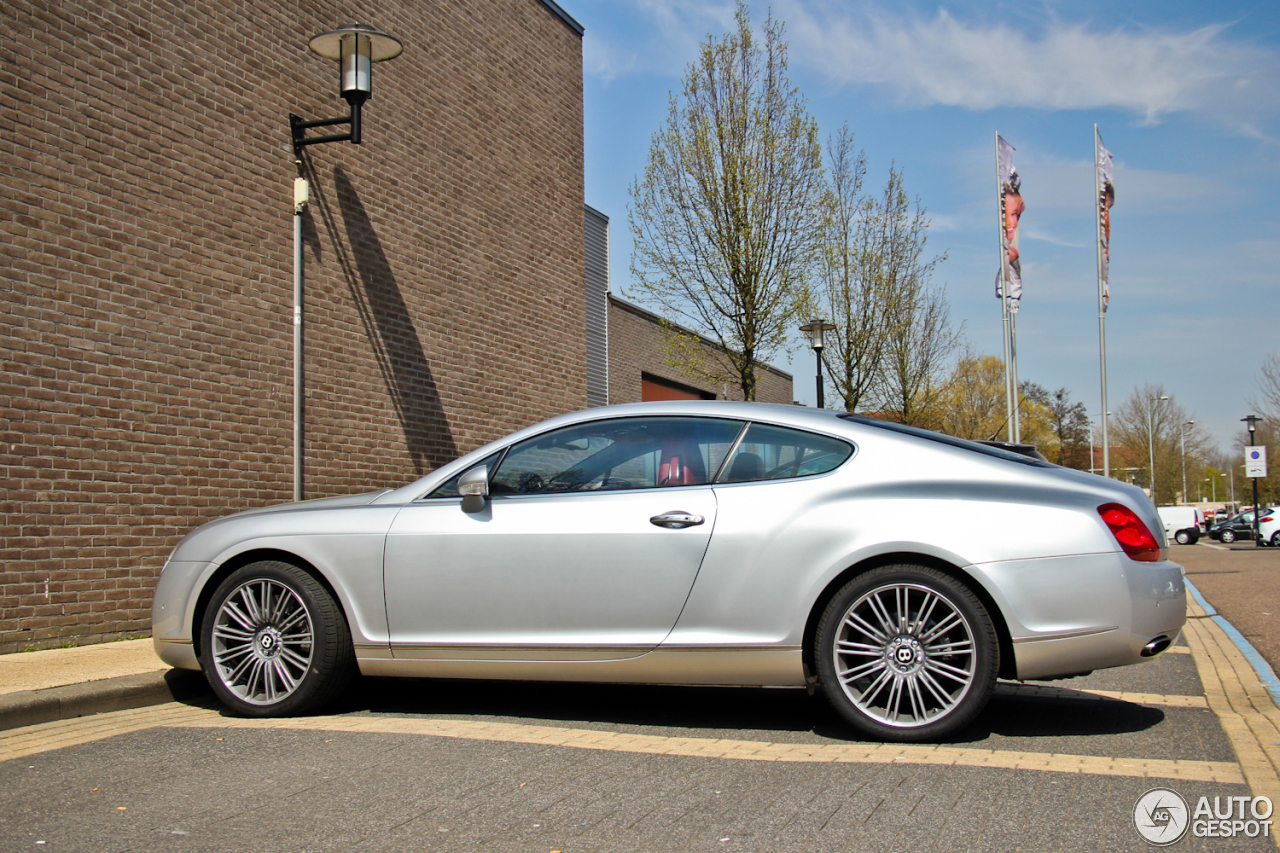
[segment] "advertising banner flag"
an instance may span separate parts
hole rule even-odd
[[[1002,279],[1006,285],[1001,294],[1001,287],[997,287],[997,296],[1005,295],[1009,312],[1016,314],[1019,309],[1022,292],[1019,245],[1019,222],[1025,206],[1020,193],[1020,177],[1012,161],[1014,148],[997,134],[997,158],[1000,188],[1001,234],[1002,249],[1005,255],[1001,273],[997,280],[998,286]]]
[[[1102,306],[1104,313],[1109,305],[1109,245],[1111,225],[1110,220],[1110,210],[1114,203],[1113,168],[1112,153],[1104,147],[1099,133],[1096,140],[1098,155],[1096,166],[1099,254],[1099,270]]]

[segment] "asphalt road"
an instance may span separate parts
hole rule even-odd
[[[1198,664],[1210,665],[1183,642],[1147,664],[1050,684],[1002,685],[976,726],[940,747],[893,747],[856,741],[819,697],[794,690],[716,689],[366,679],[325,715],[282,721],[244,721],[225,717],[203,690],[178,703],[16,730],[0,738],[0,851],[684,851],[1149,850],[1134,826],[1134,805],[1149,788],[1169,787],[1187,800],[1250,795],[1238,744],[1206,695]],[[1275,850],[1273,838],[1196,838],[1189,835],[1171,850]],[[1235,553],[1183,548],[1209,555],[1196,571],[1233,572]]]
[[[1257,649],[1274,670],[1280,671],[1280,548],[1257,546],[1251,543],[1236,543],[1226,546],[1203,539],[1197,546],[1179,546],[1172,549],[1172,558],[1183,564],[1188,578],[1200,591]]]

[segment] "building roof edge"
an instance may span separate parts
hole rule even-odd
[[[584,34],[584,27],[579,23],[553,0],[540,0],[545,6],[556,15],[580,37]]]
[[[660,324],[665,322],[684,333],[695,337],[707,345],[720,350],[720,344],[702,335],[664,318],[659,315],[639,306],[620,298],[613,293],[609,293],[608,298],[611,303],[616,304],[620,308]],[[785,378],[794,381],[794,377],[789,373],[781,370],[770,364],[762,362],[756,362],[768,371]]]

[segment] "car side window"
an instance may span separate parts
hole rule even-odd
[[[846,442],[830,437],[793,429],[754,423],[749,429],[718,482],[731,483],[796,478],[825,473],[837,467],[851,456],[854,447]]]
[[[708,484],[743,426],[741,422],[724,419],[687,417],[655,417],[605,420],[573,425],[537,436],[511,447],[491,479],[490,494],[540,494],[603,490],[639,489]]]

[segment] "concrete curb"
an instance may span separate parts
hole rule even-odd
[[[207,684],[200,673],[177,670],[168,670],[132,675],[36,690],[0,694],[0,730],[5,730],[108,712],[156,705],[188,698],[208,692]]]

